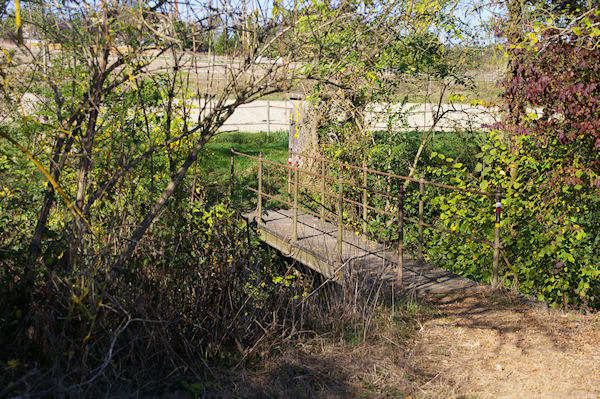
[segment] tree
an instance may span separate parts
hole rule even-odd
[[[246,4],[201,2],[183,10],[170,1],[132,3],[115,1],[94,3],[66,2],[20,2],[20,20],[13,10],[9,16],[6,35],[13,43],[4,43],[0,61],[0,115],[0,169],[1,177],[0,228],[11,233],[0,238],[0,257],[8,266],[0,270],[1,313],[10,323],[1,323],[0,332],[8,344],[2,352],[3,359],[19,347],[22,354],[35,353],[31,368],[41,361],[60,364],[52,370],[77,370],[65,393],[77,391],[111,371],[115,345],[136,322],[148,329],[141,333],[156,337],[175,325],[183,348],[208,327],[185,323],[217,302],[240,304],[214,292],[229,292],[229,277],[235,276],[231,253],[237,254],[242,231],[236,223],[226,223],[223,214],[233,219],[232,212],[216,205],[207,210],[193,204],[195,164],[204,147],[237,107],[268,94],[282,92],[304,82],[336,83],[316,59],[314,49],[327,47],[331,29],[344,30],[360,3],[323,4],[310,2],[276,3],[273,10],[244,10]],[[196,228],[199,242],[185,247],[198,270],[191,271],[190,263],[179,264],[181,253],[152,250],[181,237],[180,230]],[[388,8],[368,2],[374,38],[378,23],[389,20]],[[222,57],[214,56],[216,37],[226,31]],[[236,298],[247,299],[246,286],[233,280]],[[350,41],[336,46],[338,53],[357,52]],[[228,331],[231,318],[214,316],[221,321],[218,331]],[[64,355],[75,341],[80,360]],[[217,237],[203,217],[222,226]],[[169,268],[158,283],[156,263]],[[204,280],[210,281],[202,295],[192,291]],[[199,346],[202,353],[217,351],[222,339],[210,350]],[[17,28],[24,32],[23,40],[14,33]],[[170,351],[176,360],[184,355]],[[209,54],[198,53],[204,45]],[[202,259],[213,259],[207,267]],[[162,297],[166,285],[171,291]]]
[[[538,3],[539,9],[528,3],[527,16],[517,28],[509,23],[506,30],[521,29],[507,37],[518,38],[505,44],[510,61],[507,75],[503,82],[504,119],[496,127],[478,155],[479,161],[473,171],[462,168],[439,171],[435,173],[465,181],[484,191],[500,185],[505,196],[502,222],[504,259],[507,269],[523,292],[534,295],[554,306],[590,308],[597,309],[600,289],[598,261],[599,203],[599,144],[598,137],[599,101],[597,60],[600,56],[597,51],[599,34],[597,18],[600,14],[594,7],[579,5],[574,8],[569,5]],[[484,262],[485,252],[460,243],[439,239],[445,247],[440,252],[450,260],[459,250],[465,262],[452,270],[488,279],[489,274]],[[458,195],[439,196],[438,202],[451,205],[442,215],[448,221],[452,215],[468,208],[473,218],[475,226],[460,222],[457,229],[474,230],[491,228],[488,209],[478,204],[470,204]]]

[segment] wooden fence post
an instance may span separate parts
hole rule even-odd
[[[403,271],[404,261],[403,257],[404,237],[404,231],[403,227],[404,223],[404,188],[402,185],[400,188],[398,202],[398,243],[397,247],[398,253],[398,268],[396,284],[402,291],[403,287]]]
[[[363,220],[363,233],[366,234],[367,232],[367,225],[368,211],[367,207],[368,203],[368,196],[366,187],[368,186],[368,180],[366,162],[366,158],[363,158],[363,186],[366,188],[363,188],[362,214]]]
[[[325,174],[326,170],[325,161],[324,159],[321,159],[321,175],[322,173],[321,196],[320,213],[321,221],[324,222],[325,220],[325,197],[326,183]]]
[[[495,197],[496,202],[495,207],[495,225],[494,234],[493,257],[493,268],[492,289],[494,290],[498,289],[498,274],[499,262],[500,240],[500,233],[501,211],[502,190],[500,185],[498,185]]]
[[[422,173],[419,180],[419,199],[418,214],[419,218],[418,233],[418,249],[417,258],[418,262],[423,262],[424,258],[423,253],[423,224],[424,202],[424,174]]]
[[[343,242],[343,165],[340,165],[338,179],[338,190],[337,219],[338,224],[337,243],[337,251],[338,257],[340,264],[343,263],[343,252],[342,248]]]
[[[258,168],[258,188],[257,211],[257,223],[260,223],[262,220],[262,183],[263,167],[262,156],[263,158],[262,152],[259,153]]]
[[[229,196],[231,202],[233,200],[234,188],[234,156],[235,156],[233,147],[231,147],[230,150],[231,154],[230,165],[230,179]]]
[[[270,102],[271,101],[267,100],[267,137],[271,136],[270,135],[271,129],[271,119],[270,114],[271,116],[270,107]]]
[[[294,169],[294,188],[293,211],[293,222],[292,241],[298,241],[298,204],[299,182],[299,171],[297,163]]]

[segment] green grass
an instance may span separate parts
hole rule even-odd
[[[231,133],[221,133],[213,137],[205,147],[198,163],[198,169],[202,185],[210,192],[211,200],[220,200],[228,195],[230,168],[231,148],[243,153],[257,157],[261,151],[265,160],[286,164],[288,156],[288,132],[273,132],[268,138],[265,132],[255,133],[233,132]],[[481,132],[468,133],[446,132],[438,132],[429,140],[422,157],[422,164],[429,164],[429,154],[433,151],[449,156],[469,166],[476,160],[470,154],[477,152],[480,142],[484,136]],[[245,207],[253,207],[256,195],[241,186],[257,187],[257,181],[258,161],[240,156],[235,156],[235,200]],[[287,194],[287,174],[285,170],[264,163],[263,184],[265,192],[285,198]],[[406,163],[412,160],[421,141],[421,132],[402,132],[397,145],[402,148],[403,159]],[[375,132],[375,141],[384,143],[388,140],[385,132]],[[266,201],[265,206],[283,207],[282,204],[270,203]]]
[[[262,152],[264,159],[280,163],[287,164],[288,152],[288,132],[272,132],[268,138],[265,132],[255,133],[234,132],[232,133],[222,133],[215,136],[208,142],[198,162],[199,169],[202,173],[205,186],[219,189],[222,195],[228,191],[224,189],[229,186],[231,149],[256,157]],[[235,156],[235,199],[244,203],[249,201],[256,196],[252,192],[242,189],[243,184],[256,188],[258,161],[240,156]],[[283,170],[264,164],[264,186],[268,193],[275,194],[283,187]]]

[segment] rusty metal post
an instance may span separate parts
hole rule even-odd
[[[262,220],[262,191],[263,193],[262,187],[263,167],[262,156],[263,158],[262,152],[259,153],[258,168],[258,191],[257,208],[257,212],[256,219],[259,224]]]
[[[340,264],[343,262],[343,253],[342,249],[343,241],[343,167],[341,164],[340,166],[338,178],[338,193],[337,216],[338,227],[337,240],[337,253]]]
[[[291,193],[291,185],[292,171],[289,167],[288,170],[288,181],[287,198],[288,202],[290,201]],[[289,151],[288,158],[288,166],[292,166],[292,156],[291,151]]]
[[[400,188],[398,202],[398,243],[397,247],[398,255],[398,265],[397,278],[396,283],[400,290],[404,289],[403,288],[403,271],[404,261],[403,257],[404,237],[404,231],[403,227],[404,223],[404,188],[402,185]]]
[[[230,150],[231,154],[230,165],[230,179],[229,196],[231,202],[233,200],[234,188],[234,156],[235,156],[233,147],[231,147]]]
[[[363,233],[365,234],[367,233],[367,229],[368,207],[367,209],[368,201],[368,196],[366,187],[368,186],[368,180],[366,162],[366,158],[363,158],[363,186],[366,188],[363,188],[362,214],[363,220],[362,227],[363,225]]]
[[[293,211],[293,222],[292,241],[298,241],[298,204],[299,182],[299,169],[297,163],[294,169],[294,188]]]
[[[321,221],[324,222],[325,220],[325,199],[326,181],[325,174],[326,170],[325,161],[324,159],[321,159],[321,175],[322,173],[321,196],[320,213]]]
[[[502,192],[501,186],[499,185],[496,192],[495,198],[496,202],[495,207],[495,223],[494,234],[493,257],[493,266],[492,289],[494,290],[498,289],[498,274],[499,262],[500,240],[501,209]]]
[[[418,262],[423,262],[424,258],[423,253],[423,225],[424,203],[424,174],[422,173],[419,180],[419,190],[420,196],[419,194],[418,219],[419,222],[418,227],[418,249],[417,258]]]

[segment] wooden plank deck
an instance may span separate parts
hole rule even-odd
[[[264,210],[261,222],[256,223],[262,240],[282,253],[329,278],[338,279],[356,273],[394,283],[396,278],[398,253],[386,248],[382,245],[348,230],[343,230],[342,261],[339,260],[336,245],[337,226],[305,213],[298,211],[298,241],[291,242],[293,225],[292,210]],[[478,290],[482,287],[477,283],[427,263],[420,263],[404,254],[403,289],[413,291],[418,295],[443,295],[452,293]],[[256,220],[256,210],[243,215],[250,220]]]

